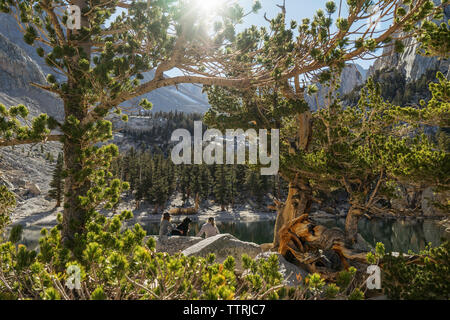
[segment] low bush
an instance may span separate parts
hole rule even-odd
[[[450,299],[450,242],[446,241],[438,247],[432,248],[430,244],[426,249],[416,254],[409,252],[409,255],[399,254],[398,256],[390,254],[385,255],[383,259],[383,282],[384,290],[388,297],[392,299],[425,300],[446,299]]]
[[[263,259],[254,260],[243,254],[244,273],[237,270],[234,257],[229,257],[222,263],[217,263],[213,254],[206,258],[196,257],[187,257],[180,254],[172,255],[155,251],[155,240],[151,238],[146,239],[146,233],[139,224],[126,230],[122,225],[124,220],[132,217],[131,212],[126,211],[110,219],[96,213],[87,225],[85,234],[77,239],[77,248],[70,250],[62,245],[59,225],[49,230],[43,229],[38,251],[28,250],[24,245],[16,245],[11,241],[0,244],[0,299],[7,299],[167,299],[331,299],[340,298],[362,299],[364,295],[354,283],[356,270],[342,271],[340,286],[329,284],[318,274],[312,274],[301,281],[301,285],[297,287],[286,287],[278,270],[278,260],[276,255]]]

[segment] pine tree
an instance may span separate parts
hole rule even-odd
[[[176,188],[176,171],[175,164],[171,161],[166,160],[168,164],[167,165],[167,170],[168,190],[168,196],[170,197],[174,192]]]
[[[55,168],[53,172],[53,177],[51,183],[50,181],[50,186],[51,188],[48,193],[51,198],[56,200],[57,202],[55,207],[57,208],[60,207],[63,200],[64,190],[64,169],[63,154],[59,152]]]
[[[10,223],[10,214],[11,210],[15,207],[16,203],[15,195],[12,192],[8,191],[6,187],[2,185],[0,185],[0,240],[3,240],[3,235],[5,227]]]
[[[233,209],[238,195],[237,173],[236,171],[237,165],[226,165],[226,168],[227,178],[229,185],[228,190],[229,200],[229,204],[230,202]]]
[[[169,185],[164,164],[164,160],[163,155],[159,154],[155,156],[154,167],[154,172],[152,176],[152,186],[148,191],[147,198],[149,202],[155,206],[154,213],[158,213],[160,208],[164,208],[166,203],[169,198]]]
[[[201,190],[200,177],[200,166],[198,165],[191,165],[190,168],[191,168],[189,174],[189,189],[191,193],[191,195],[195,200],[196,194],[200,194]]]
[[[149,190],[151,190],[153,186],[153,177],[155,166],[154,160],[152,154],[149,152],[145,152],[140,155],[139,168],[139,178],[136,182],[135,193],[135,198],[138,204],[143,199],[149,200]]]
[[[200,179],[199,183],[201,187],[200,196],[201,200],[205,200],[209,199],[211,192],[211,187],[213,184],[213,179],[210,171],[209,166],[203,164],[203,165],[200,166],[200,170],[199,179]]]
[[[437,146],[438,144],[439,149],[444,150],[445,150],[448,152],[450,152],[450,134],[448,129],[446,130],[443,128],[439,128],[436,134]]]
[[[225,211],[225,206],[227,206],[230,200],[229,185],[230,183],[226,168],[224,165],[215,165],[215,178],[214,185],[213,189],[216,202],[221,206],[221,211]]]
[[[190,187],[191,185],[190,180],[190,176],[189,172],[190,172],[191,165],[188,165],[182,164],[179,169],[179,190],[181,193],[182,197],[183,205],[185,205],[190,196]]]

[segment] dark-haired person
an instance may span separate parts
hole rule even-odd
[[[174,235],[187,236],[189,232],[190,223],[193,221],[188,217],[186,217],[181,223],[176,226],[176,229],[172,230],[171,234],[172,236]]]
[[[161,222],[159,234],[159,237],[166,237],[170,236],[173,230],[177,230],[181,232],[184,232],[177,229],[176,229],[175,225],[170,222],[171,218],[171,215],[167,212],[163,214],[163,218]]]
[[[205,237],[208,238],[216,235],[220,233],[216,225],[213,217],[208,218],[208,222],[204,224],[203,225],[197,235],[197,237],[201,237],[204,233],[205,235]]]

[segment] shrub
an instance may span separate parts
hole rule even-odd
[[[15,205],[16,203],[14,194],[9,191],[8,190],[5,186],[1,185],[0,186],[0,241],[2,240],[4,229],[9,223],[10,219],[9,215],[11,210]]]
[[[13,243],[16,243],[20,241],[22,236],[23,230],[23,225],[19,224],[16,224],[11,228],[9,237],[9,241]]]
[[[124,220],[132,217],[131,212],[126,211],[110,219],[95,213],[87,224],[85,234],[78,237],[77,248],[72,251],[61,245],[60,225],[49,230],[45,229],[41,230],[42,237],[39,242],[39,253],[28,249],[23,245],[16,246],[11,242],[1,243],[0,248],[0,299],[90,299],[94,300],[117,299],[289,299],[320,299],[347,298],[347,292],[332,284],[328,285],[319,274],[313,274],[303,279],[302,284],[295,288],[286,287],[278,270],[278,259],[275,254],[266,259],[255,260],[243,254],[242,261],[245,269],[243,273],[236,270],[236,263],[233,257],[229,257],[222,263],[217,263],[213,254],[205,258],[199,257],[187,257],[181,254],[171,255],[155,251],[155,242],[153,238],[145,239],[146,233],[139,224],[127,229],[122,227]],[[345,276],[349,283],[353,283],[355,270],[351,270],[350,276]]]
[[[450,299],[450,242],[447,241],[438,247],[432,248],[431,244],[418,254],[400,255],[397,257],[391,254],[385,255],[383,261],[383,282],[384,290],[388,297],[392,299],[430,300],[433,299]]]

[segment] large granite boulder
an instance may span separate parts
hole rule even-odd
[[[284,280],[284,284],[288,286],[295,287],[301,284],[302,280],[308,275],[307,271],[287,261],[280,253],[272,252],[263,252],[265,253],[258,254],[255,259],[257,260],[262,259],[268,259],[271,255],[276,255],[278,259],[279,269],[280,274],[282,275]]]
[[[166,252],[172,255],[178,253],[195,244],[203,240],[202,238],[198,237],[174,236],[160,238],[159,236],[152,236],[156,241],[156,248],[155,248],[157,252]]]
[[[211,253],[215,254],[217,262],[222,262],[229,256],[233,256],[236,261],[236,265],[239,269],[241,266],[241,255],[246,254],[253,258],[263,251],[260,246],[254,243],[242,241],[229,234],[218,234],[218,235],[205,239],[182,251],[185,256],[195,256],[206,257]]]

